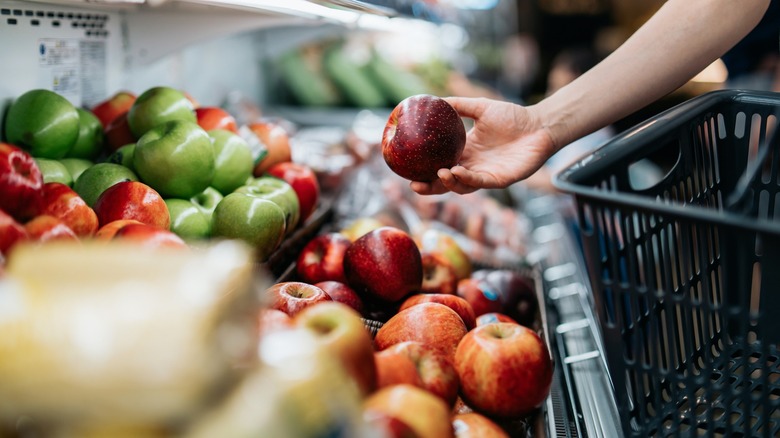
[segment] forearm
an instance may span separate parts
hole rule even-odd
[[[602,62],[565,87],[536,105],[532,109],[552,138],[557,149],[602,127],[606,126],[675,90],[742,39],[760,21],[771,0],[668,0],[655,15],[620,47]]]

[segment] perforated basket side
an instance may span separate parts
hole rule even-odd
[[[780,431],[780,410],[776,344],[780,326],[771,311],[779,305],[780,275],[780,249],[780,226],[730,209],[724,201],[734,192],[766,133],[768,117],[780,106],[780,95],[728,91],[701,96],[653,118],[609,142],[594,155],[557,176],[556,186],[575,195],[586,257],[609,366],[627,436],[739,433],[746,436],[777,436]],[[662,158],[672,163],[659,180],[639,189],[631,181],[631,166],[640,160]],[[766,203],[767,214],[772,215],[776,202]]]

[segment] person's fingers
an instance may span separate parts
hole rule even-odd
[[[459,114],[460,116],[474,119],[478,119],[484,111],[485,105],[484,99],[476,98],[450,97],[445,97],[444,100],[448,102]]]
[[[471,171],[463,166],[458,166],[452,167],[451,172],[454,178],[458,180],[461,184],[472,187],[486,188],[490,188],[495,185],[492,180],[486,177],[483,173]]]
[[[449,191],[446,187],[445,188],[440,180],[436,180],[432,182],[428,182],[412,181],[410,184],[410,188],[415,192],[422,195],[430,195],[441,194],[445,193]]]
[[[449,169],[440,169],[438,172],[439,180],[444,187],[450,191],[460,194],[464,194],[471,193],[475,191],[479,188],[465,183],[457,178]]]

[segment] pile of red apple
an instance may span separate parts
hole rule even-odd
[[[133,239],[149,245],[167,245],[188,247],[190,243],[209,238],[242,239],[256,248],[259,261],[265,260],[285,238],[309,217],[318,204],[320,193],[317,177],[308,166],[292,162],[288,133],[279,122],[260,119],[239,128],[234,117],[222,108],[201,106],[189,95],[171,87],[154,87],[137,96],[128,92],[120,92],[90,109],[78,108],[57,93],[41,89],[31,90],[17,97],[10,105],[1,131],[0,158],[0,265],[13,246],[22,241],[44,242],[61,239]]]
[[[278,281],[265,291],[266,305],[258,316],[261,337],[277,331],[299,328],[308,329],[336,355],[363,395],[365,420],[390,436],[444,437],[449,436],[466,437],[509,436],[516,421],[532,416],[548,395],[552,378],[552,360],[546,344],[533,327],[538,311],[532,279],[518,272],[506,269],[474,269],[454,241],[442,238],[426,247],[398,228],[360,219],[340,232],[324,231],[307,243],[297,259],[294,277]],[[386,317],[379,322],[374,318],[378,315]]]

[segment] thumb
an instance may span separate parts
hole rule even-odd
[[[486,107],[486,99],[480,98],[450,97],[442,98],[453,107],[457,111],[460,116],[478,120],[484,112]]]

